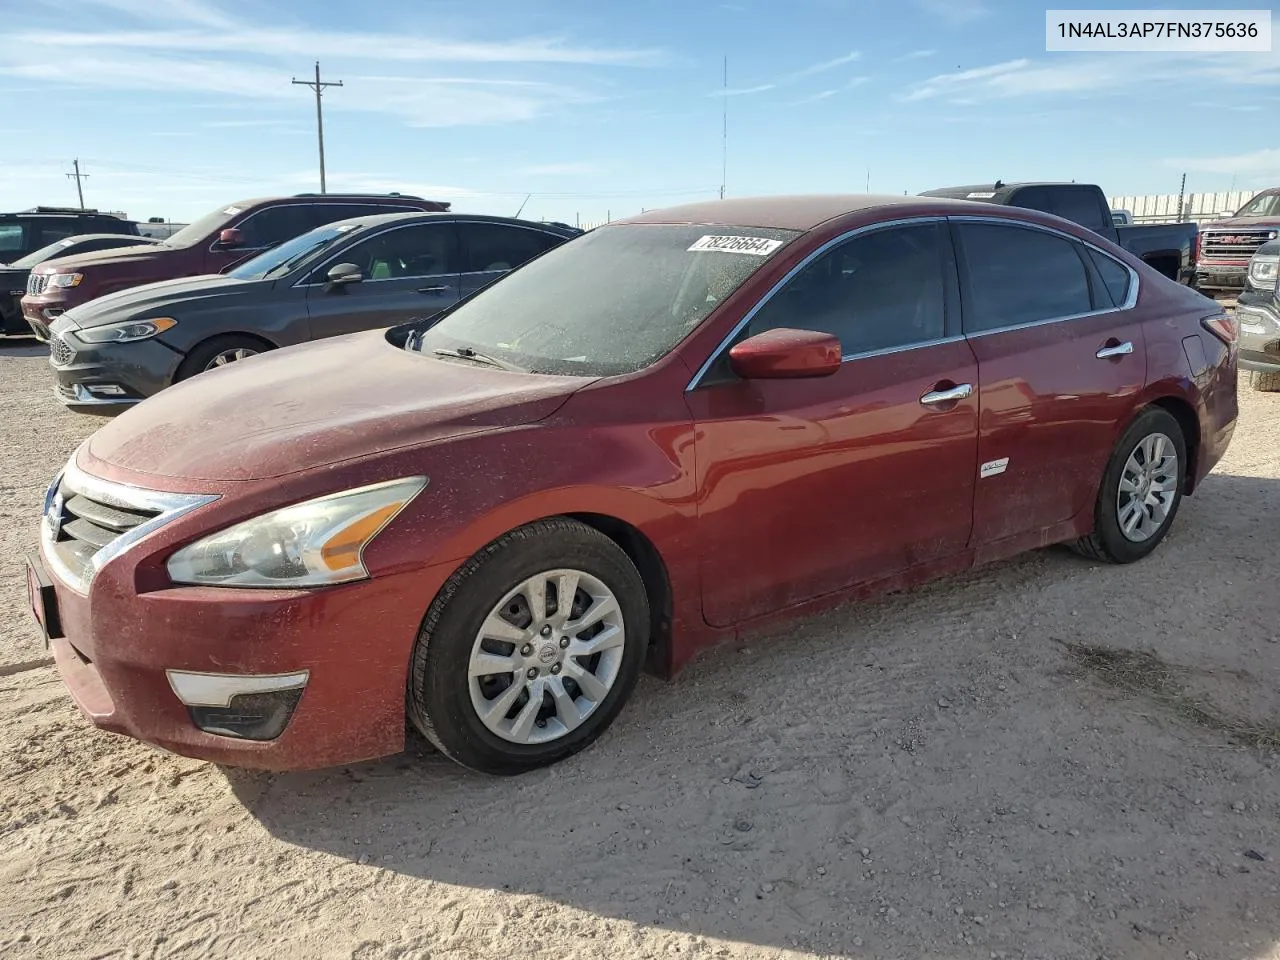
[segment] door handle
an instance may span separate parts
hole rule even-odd
[[[1134,351],[1133,343],[1127,342],[1112,344],[1099,349],[1095,356],[1099,359],[1105,359],[1132,354]]]
[[[421,294],[440,293],[448,291],[451,288],[447,285],[435,285],[419,288],[416,292]]]
[[[920,403],[924,405],[936,405],[965,399],[972,395],[972,385],[967,383],[943,390],[937,390],[927,393],[920,398]]]

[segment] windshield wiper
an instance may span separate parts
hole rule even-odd
[[[519,367],[479,352],[469,347],[455,348],[433,348],[433,355],[466,360],[508,371],[524,372]]]

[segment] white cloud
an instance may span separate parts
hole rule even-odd
[[[916,0],[916,4],[926,13],[945,21],[949,24],[959,26],[988,16],[991,11],[982,0]]]
[[[898,62],[923,59],[935,56],[937,51],[933,49],[919,49],[907,53],[895,59]]]
[[[1250,183],[1273,182],[1280,179],[1280,149],[1270,148],[1247,153],[1233,153],[1215,156],[1185,158],[1168,158],[1161,162],[1165,167],[1187,172],[1239,175],[1247,179]]]
[[[981,83],[1014,72],[1023,71],[1032,62],[1024,58],[979,68],[975,68],[951,74],[943,74],[935,76],[915,85],[906,95],[906,100],[921,100],[935,97],[972,86],[976,82]]]
[[[742,88],[730,88],[715,92],[711,96],[736,96],[752,94],[768,91],[776,88],[777,84],[773,83],[767,83],[754,86]]]
[[[157,19],[209,27],[229,27],[234,23],[231,19],[211,5],[195,0],[163,0],[159,2],[152,0],[80,0],[91,6],[104,7],[115,13],[120,13],[148,22],[153,22]]]
[[[745,87],[714,91],[710,96],[739,96],[764,92],[793,83],[804,78],[827,72],[860,59],[862,55],[858,50],[838,57],[818,62],[784,75],[774,81]]]

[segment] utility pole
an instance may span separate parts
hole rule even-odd
[[[722,180],[719,193],[720,199],[724,199],[727,174],[727,112],[728,96],[727,73],[727,54],[724,58],[723,73],[722,116]]]
[[[320,78],[320,66],[317,60],[315,64],[315,81],[300,81],[294,78],[292,84],[307,86],[314,91],[316,99],[316,106],[319,152],[320,193],[326,193],[324,146],[322,110],[322,99],[323,89],[327,87],[339,87],[343,85],[341,81],[331,82],[322,82]]]
[[[78,158],[73,161],[74,173],[66,173],[65,176],[70,179],[75,179],[79,201],[79,208],[83,210],[85,207],[83,196],[82,181],[90,175],[80,173],[79,163]]]

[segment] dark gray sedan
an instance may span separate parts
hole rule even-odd
[[[317,339],[388,326],[438,313],[510,270],[581,232],[561,225],[455,213],[411,213],[354,218],[320,227],[285,243],[224,274],[164,281],[110,294],[65,312],[51,325],[50,356],[58,396],[68,407],[109,414],[154,394],[177,381],[263,351]]]

